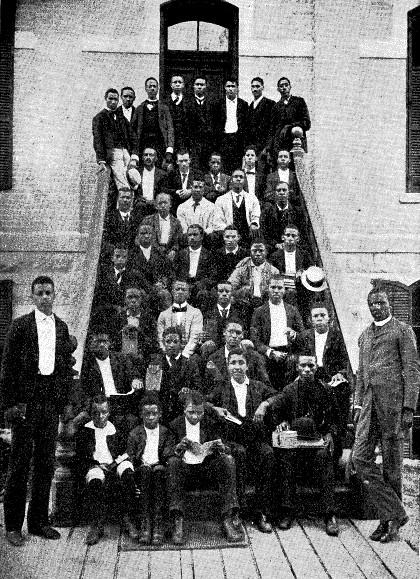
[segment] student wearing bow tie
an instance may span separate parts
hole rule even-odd
[[[142,151],[147,147],[152,147],[157,151],[160,161],[164,160],[166,164],[171,164],[174,147],[174,131],[172,119],[168,106],[157,97],[159,89],[158,81],[154,77],[149,77],[145,82],[145,88],[147,95],[147,99],[140,104],[136,109],[132,123],[134,129],[133,140],[133,149],[130,164],[136,165],[139,161]]]
[[[93,144],[100,173],[104,171],[108,163],[111,170],[115,184],[118,190],[124,187],[129,189],[126,172],[130,159],[130,155],[132,148],[131,135],[121,115],[117,115],[117,109],[119,98],[119,94],[116,89],[110,88],[105,93],[105,99],[106,107],[99,112],[92,120]]]
[[[32,486],[27,517],[29,533],[49,539],[60,539],[60,534],[49,525],[48,510],[51,483],[54,471],[56,441],[60,413],[65,420],[71,417],[68,404],[72,387],[72,350],[67,324],[52,312],[55,298],[54,281],[46,276],[39,276],[32,282],[31,295],[35,310],[14,320],[7,335],[4,348],[0,380],[0,397],[6,410],[5,417],[12,429],[12,444],[4,500],[4,515],[7,541],[14,546],[23,546],[24,540],[21,532],[25,514],[28,477],[31,460],[33,464]]]
[[[257,150],[255,145],[249,145],[245,148],[243,160],[243,166],[245,174],[244,190],[256,196],[260,200],[262,200],[265,187],[265,174],[259,170],[257,162]]]
[[[172,287],[173,305],[160,313],[157,324],[158,336],[160,347],[164,351],[163,334],[165,328],[175,326],[181,328],[182,334],[182,343],[183,349],[181,354],[188,359],[195,351],[203,330],[203,316],[200,310],[191,306],[187,301],[189,296],[189,284],[185,281],[179,280],[175,280]]]

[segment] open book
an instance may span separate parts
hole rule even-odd
[[[185,451],[184,456],[184,461],[188,464],[198,464],[202,463],[207,456],[212,453],[214,445],[222,441],[218,439],[216,440],[208,441],[201,444],[197,442],[189,440],[189,449]]]

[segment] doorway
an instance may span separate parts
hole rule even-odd
[[[160,82],[162,96],[168,96],[170,92],[170,81],[172,74],[179,74],[184,77],[186,88],[186,94],[192,94],[192,87],[194,78],[199,75],[205,76],[207,80],[209,95],[216,99],[221,98],[224,94],[224,84],[228,77],[238,78],[238,35],[239,13],[238,8],[222,0],[205,0],[198,2],[194,0],[171,0],[161,5]]]

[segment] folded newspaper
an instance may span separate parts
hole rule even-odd
[[[221,443],[220,439],[205,442],[201,444],[197,442],[188,439],[190,444],[189,449],[185,451],[184,456],[184,461],[188,464],[198,464],[202,463],[207,456],[212,453],[213,449],[216,444]]]

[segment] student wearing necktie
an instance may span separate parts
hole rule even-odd
[[[173,122],[174,128],[174,150],[176,151],[189,146],[186,101],[184,92],[185,90],[185,82],[183,76],[178,74],[172,75],[170,84],[172,92],[166,102],[169,108]]]
[[[255,195],[258,199],[262,201],[265,188],[265,174],[259,170],[257,162],[257,150],[255,145],[249,145],[245,148],[243,160],[243,166],[245,173],[244,189],[250,193]]]
[[[225,96],[218,104],[218,112],[217,117],[219,121],[218,134],[219,148],[224,160],[225,169],[229,174],[237,167],[241,166],[241,156],[244,145],[244,140],[246,129],[246,124],[248,109],[247,103],[242,99],[238,97],[238,82],[234,79],[228,79],[225,83]]]
[[[214,202],[216,198],[220,196],[226,192],[228,188],[230,177],[222,171],[222,156],[217,152],[213,152],[210,157],[209,164],[210,171],[204,175],[205,185],[205,197],[210,201]]]
[[[216,110],[214,102],[210,100],[207,94],[207,80],[201,76],[194,79],[193,88],[193,96],[186,102],[187,111],[188,139],[192,158],[196,167],[203,171],[206,169],[210,153],[215,149],[215,141],[216,133],[215,129],[218,123]]]
[[[66,421],[71,417],[69,403],[73,379],[71,354],[73,350],[70,340],[67,324],[52,312],[55,298],[54,281],[46,276],[39,276],[32,282],[31,295],[35,310],[14,320],[8,332],[4,347],[0,383],[0,394],[5,411],[5,417],[12,429],[12,444],[4,500],[4,515],[7,541],[14,546],[23,546],[22,527],[25,515],[28,476],[31,460],[33,464],[32,487],[27,516],[28,532],[49,539],[60,539],[60,534],[49,525],[48,511],[51,483],[54,472],[56,442],[60,413]]]

